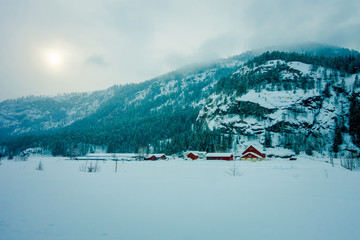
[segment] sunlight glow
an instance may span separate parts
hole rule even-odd
[[[61,59],[62,61],[60,53],[56,51],[51,51],[48,55],[47,59],[50,65],[55,66],[57,66],[61,64]]]

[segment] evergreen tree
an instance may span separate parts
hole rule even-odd
[[[329,98],[331,96],[330,89],[330,83],[326,83],[325,88],[323,92],[323,96],[327,98]]]
[[[360,118],[359,120],[360,112],[360,94],[357,93],[357,94],[354,93],[350,98],[350,106],[349,125],[349,132],[352,137],[354,143],[359,147],[360,147]]]
[[[268,148],[272,147],[272,142],[271,133],[269,131],[265,131],[265,138],[264,145],[267,149]]]
[[[339,152],[339,146],[342,144],[343,140],[341,130],[342,129],[340,121],[336,118],[335,119],[335,125],[334,138],[332,147],[332,151],[336,153],[335,154]]]

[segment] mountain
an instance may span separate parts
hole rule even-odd
[[[274,46],[261,49],[251,51],[258,56],[264,52],[269,51],[292,52],[300,54],[304,54],[312,56],[335,57],[359,56],[360,53],[357,51],[328,44],[323,44],[315,42],[308,42],[304,43],[292,44],[286,45]]]
[[[236,151],[244,145],[251,143],[264,146],[268,152],[276,152],[277,147],[286,148],[290,154],[306,151],[309,155],[313,152],[344,151],[357,151],[359,127],[357,119],[360,105],[358,75],[360,71],[360,53],[340,48],[321,46],[315,47],[311,44],[289,53],[275,51],[262,53],[252,51],[226,59],[219,60],[210,64],[189,66],[142,83],[114,86],[106,90],[91,93],[77,94],[69,94],[53,97],[30,97],[0,102],[0,133],[3,140],[4,151],[11,155],[29,147],[41,147],[49,150],[55,155],[83,154],[99,146],[110,152],[136,152],[140,149],[156,152],[177,153],[188,149],[211,151]]]
[[[17,152],[19,148],[24,148],[35,143],[50,148],[53,153],[64,153],[69,146],[84,142],[96,145],[104,145],[110,151],[135,151],[139,144],[151,143],[155,145],[157,141],[170,138],[175,134],[189,129],[196,118],[197,114],[203,103],[212,92],[218,80],[228,75],[244,63],[249,58],[245,55],[218,61],[214,63],[203,65],[190,66],[138,84],[131,84],[120,86],[114,86],[106,90],[92,93],[80,94],[70,94],[54,97],[31,97],[5,101],[0,104],[0,128],[3,139],[10,139],[6,144],[13,151]],[[41,141],[33,135],[41,135]],[[177,122],[182,118],[184,122]],[[60,151],[52,151],[56,148]]]
[[[341,131],[341,139],[337,145],[343,144],[343,149],[352,150],[357,149],[351,139],[351,135],[355,135],[354,126],[350,122],[352,112],[359,107],[358,102],[354,102],[355,99],[359,100],[360,82],[358,74],[347,74],[324,67],[320,67],[296,61],[286,61],[278,59],[267,61],[255,67],[244,66],[231,75],[227,79],[223,79],[219,82],[217,91],[209,97],[210,101],[202,108],[198,116],[198,120],[207,125],[210,130],[221,129],[224,133],[236,135],[238,143],[260,143],[267,148],[280,147],[290,149],[297,153],[304,151],[311,155],[313,151],[322,152],[332,151],[334,146],[334,139],[337,131]]]
[[[12,100],[7,100],[0,103],[0,137],[4,138],[10,135],[19,135],[27,133],[35,133],[56,128],[62,128],[71,124],[80,119],[82,119],[97,111],[102,104],[114,96],[114,91],[112,87],[106,91],[99,91],[91,93],[77,93],[60,95],[55,97],[37,97],[33,96]]]

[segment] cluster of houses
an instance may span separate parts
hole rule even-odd
[[[256,161],[260,161],[266,158],[266,155],[262,153],[253,146],[249,146],[241,155],[235,155],[231,153],[210,153],[198,151],[187,151],[184,155],[184,157],[190,159],[194,160],[198,159],[215,160],[222,160],[231,161],[235,159]],[[125,160],[129,161],[134,160],[164,160],[168,157],[164,154],[156,154],[140,155],[136,153],[90,153],[83,157],[76,157],[75,160],[111,160],[116,161]]]
[[[245,160],[256,161],[260,161],[266,158],[266,155],[262,153],[253,146],[249,146],[241,155],[235,155],[231,153],[210,153],[195,151],[189,151],[185,153],[185,157],[186,157],[193,160],[199,159],[214,160],[222,160],[231,161],[235,159]]]
[[[163,154],[149,154],[144,156],[136,153],[90,153],[85,156],[81,157],[75,157],[75,160],[108,160],[119,161],[123,160],[127,161],[136,160],[165,160],[167,155]]]

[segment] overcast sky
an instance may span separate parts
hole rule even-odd
[[[251,49],[275,45],[298,43],[311,41],[336,45],[353,49],[360,50],[360,0],[354,0],[236,0],[192,0],[97,0],[0,0],[0,101],[9,98],[15,98],[28,95],[53,95],[59,93],[105,89],[115,84],[120,84],[144,81],[187,64],[235,55]]]

